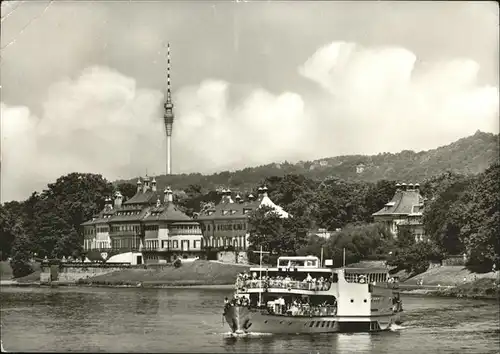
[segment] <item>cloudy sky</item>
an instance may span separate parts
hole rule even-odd
[[[165,42],[171,43],[175,115],[173,138],[173,172],[211,172],[273,162],[306,160],[345,154],[396,152],[404,149],[423,150],[446,144],[479,130],[498,133],[498,59],[498,5],[494,2],[211,2],[53,1],[25,1],[21,2],[2,2],[1,67],[2,169],[1,200],[23,199],[63,174],[76,171],[100,173],[110,180],[135,177],[144,173],[161,174],[165,171],[165,135],[162,119],[165,82]]]

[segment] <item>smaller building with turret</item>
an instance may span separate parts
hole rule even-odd
[[[248,239],[250,234],[248,220],[250,215],[253,211],[262,206],[268,206],[275,210],[282,218],[288,218],[290,215],[282,208],[274,203],[268,196],[268,190],[266,186],[258,188],[257,196],[251,194],[245,199],[238,193],[233,193],[228,189],[221,190],[221,201],[217,205],[206,208],[202,211],[196,220],[201,224],[206,247],[218,250],[218,259],[226,259],[225,250],[229,249],[242,253],[243,258],[244,252],[248,249],[249,243]]]
[[[420,194],[419,184],[396,183],[396,193],[391,200],[385,204],[383,208],[372,215],[375,222],[381,222],[387,225],[394,237],[397,237],[398,231],[404,228],[408,228],[415,237],[416,242],[425,240],[423,221],[424,198]]]

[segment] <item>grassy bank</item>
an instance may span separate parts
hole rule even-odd
[[[472,282],[463,284],[459,286],[441,290],[438,290],[435,295],[443,296],[456,297],[477,298],[481,298],[498,299],[500,295],[500,287],[498,283],[495,279],[486,278],[482,278]]]
[[[8,280],[12,279],[13,276],[12,269],[8,261],[1,261],[0,264],[0,280]]]
[[[473,273],[471,272],[463,266],[442,266],[432,268],[423,273],[417,275],[408,279],[403,283],[410,285],[416,285],[422,280],[423,285],[460,286],[466,284],[472,283],[478,280],[485,279],[495,280],[499,274],[493,272],[485,273]]]
[[[467,298],[480,299],[500,299],[500,287],[498,283],[495,279],[483,278],[472,282],[459,285],[460,286],[440,286],[442,287],[432,286],[415,287],[412,289],[406,289],[401,292],[408,295],[420,295],[429,296],[450,297]]]
[[[16,278],[15,277],[15,281],[24,283],[29,282],[39,281],[40,278],[41,268],[39,263],[35,262],[32,265],[34,272],[24,277]],[[13,280],[13,273],[9,261],[0,261],[0,280]]]
[[[196,261],[182,264],[180,268],[171,267],[160,269],[129,269],[80,280],[79,284],[105,285],[108,286],[125,286],[123,285],[135,286],[140,283],[144,286],[186,286],[223,285],[234,284],[237,274],[248,270],[249,266],[234,264],[227,264],[209,261],[198,260]]]

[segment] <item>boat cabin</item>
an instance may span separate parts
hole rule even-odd
[[[375,284],[384,283],[388,283],[390,279],[389,280],[388,270],[384,268],[344,268],[344,279],[349,283],[366,283]]]
[[[320,268],[320,261],[318,257],[312,256],[301,257],[299,256],[290,256],[288,257],[279,257],[277,263],[277,267],[282,269],[285,268],[287,269],[292,268]]]

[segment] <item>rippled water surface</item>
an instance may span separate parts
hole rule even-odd
[[[7,351],[106,352],[180,352],[315,353],[498,353],[500,344],[498,304],[494,301],[471,300],[440,298],[404,297],[406,321],[402,327],[394,331],[374,334],[283,335],[251,335],[236,338],[229,336],[227,327],[222,324],[221,310],[224,297],[230,294],[232,290],[200,289],[135,289],[75,288],[2,288],[0,293],[3,344]]]

